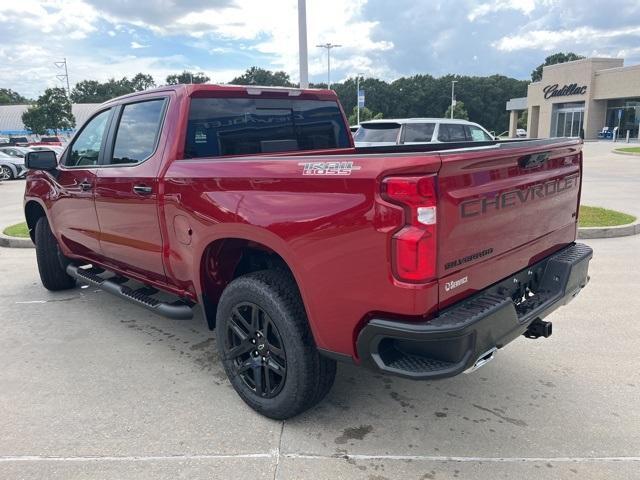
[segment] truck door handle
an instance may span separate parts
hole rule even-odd
[[[153,190],[152,187],[145,185],[134,185],[133,190],[136,193],[140,195],[147,195],[151,194]]]
[[[83,180],[80,184],[79,182],[79,186],[82,191],[86,191],[91,190],[92,186],[92,184],[86,180]]]

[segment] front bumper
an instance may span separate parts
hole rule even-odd
[[[496,349],[501,348],[525,332],[534,320],[543,318],[559,307],[571,301],[588,282],[588,265],[593,255],[592,249],[586,245],[575,243],[557,252],[539,262],[444,310],[436,317],[425,323],[409,323],[377,318],[370,321],[361,331],[357,340],[358,355],[365,366],[400,376],[416,379],[434,379],[454,376],[474,366],[477,361]]]

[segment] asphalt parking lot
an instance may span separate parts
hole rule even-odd
[[[181,322],[164,319],[90,287],[52,294],[40,286],[33,249],[0,249],[0,479],[146,478],[151,479],[201,478],[428,479],[459,478],[640,479],[640,294],[640,236],[586,241],[596,251],[591,266],[591,283],[573,303],[551,315],[555,332],[549,340],[518,340],[499,352],[495,360],[473,374],[440,381],[419,383],[382,375],[341,364],[335,386],[322,404],[295,419],[279,422],[265,419],[246,407],[228,384],[218,360],[213,333],[208,331],[201,316]],[[583,203],[613,207],[640,215],[640,158],[610,155],[611,143],[585,144],[586,164]],[[20,182],[0,185],[0,225],[20,220]]]

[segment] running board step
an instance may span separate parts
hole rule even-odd
[[[150,293],[158,291],[150,287],[145,287],[135,290],[123,284],[121,277],[116,281],[109,279],[104,279],[89,269],[85,269],[69,264],[66,269],[67,273],[81,282],[93,285],[107,292],[135,303],[155,313],[168,318],[179,320],[184,320],[191,319],[193,315],[192,307],[179,301],[175,303],[170,303],[161,301],[151,296]]]

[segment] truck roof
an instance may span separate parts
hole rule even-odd
[[[303,89],[292,87],[282,87],[250,85],[210,84],[178,84],[176,85],[166,85],[152,89],[135,92],[108,100],[105,104],[115,103],[129,98],[156,93],[170,91],[181,92],[190,96],[197,92],[223,92],[228,93],[235,92],[245,95],[260,95],[263,93],[286,93],[289,97],[310,96],[314,98],[319,98],[335,100],[337,96],[333,90],[307,88]]]

